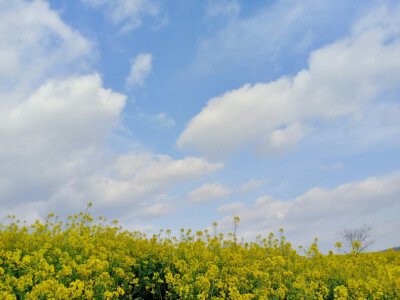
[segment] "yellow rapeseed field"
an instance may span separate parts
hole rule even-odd
[[[374,253],[351,253],[346,255],[332,254],[324,255],[319,252],[316,242],[308,248],[296,250],[285,239],[281,232],[276,239],[273,234],[251,243],[237,243],[234,232],[225,237],[206,230],[194,233],[190,230],[181,230],[180,236],[174,237],[169,230],[149,237],[139,232],[123,231],[116,220],[110,226],[102,216],[95,220],[88,213],[80,213],[63,222],[51,213],[45,222],[37,222],[29,226],[12,216],[0,228],[0,299],[342,299],[400,299],[400,256],[398,252]],[[235,229],[239,219],[235,219]]]

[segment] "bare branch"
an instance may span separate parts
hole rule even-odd
[[[370,225],[363,225],[363,226],[356,228],[346,228],[339,232],[338,231],[338,235],[342,240],[343,245],[347,246],[349,250],[348,252],[352,251],[351,250],[355,250],[359,253],[364,251],[374,243],[374,241],[372,238],[372,226]],[[361,247],[357,249],[353,249],[353,244],[356,240],[357,241],[361,243]]]

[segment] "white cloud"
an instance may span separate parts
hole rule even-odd
[[[125,102],[125,96],[104,89],[100,77],[96,74],[83,76],[78,74],[88,69],[89,54],[95,53],[92,43],[62,21],[57,13],[51,10],[48,3],[41,0],[29,1],[15,0],[7,0],[0,3],[0,60],[9,62],[0,66],[0,137],[2,141],[0,149],[0,203],[4,209],[17,209],[23,203],[37,209],[37,213],[44,210],[50,196],[66,182],[93,167],[102,155],[96,148],[102,146],[106,138],[119,120],[119,116]]]
[[[298,143],[306,134],[308,130],[304,125],[298,123],[294,123],[282,129],[278,128],[270,132],[268,136],[267,136],[260,142],[260,146],[265,152],[270,153],[274,153],[278,154],[286,151]]]
[[[238,1],[234,0],[228,0],[230,1],[223,0],[219,0],[217,1],[213,0],[208,2],[207,10],[206,12],[207,16],[213,17],[228,16],[235,16],[239,14],[240,10],[240,5]]]
[[[230,188],[222,185],[218,183],[206,183],[188,193],[185,197],[188,202],[198,204],[221,200],[235,193],[245,193],[251,191],[260,187],[266,184],[268,180],[257,180],[251,179],[245,183],[240,185],[236,188]]]
[[[154,182],[164,182],[183,181],[187,179],[195,178],[222,168],[224,164],[220,163],[211,163],[203,158],[195,157],[188,157],[178,160],[174,160],[167,155],[153,155],[146,153],[141,154],[131,154],[120,156],[116,164],[117,169],[121,175],[121,176],[126,177],[134,175],[136,183],[145,184],[154,184]]]
[[[140,207],[131,214],[128,214],[130,215],[124,217],[124,219],[131,218],[143,220],[158,218],[169,215],[177,209],[176,206],[170,203],[158,203],[156,204],[144,207]]]
[[[165,129],[170,128],[172,128],[176,126],[176,121],[170,116],[166,113],[165,112],[161,112],[157,114],[150,114],[141,112],[132,116],[132,119],[140,121],[144,121],[150,123],[159,128]]]
[[[116,123],[125,104],[125,96],[103,88],[101,78],[96,74],[91,75],[71,77],[64,80],[51,80],[34,91],[26,100],[7,111],[2,111],[0,120],[1,126],[0,134],[2,139],[8,147],[2,147],[1,153],[14,153],[23,148],[21,144],[29,142],[31,152],[38,148],[73,150],[102,143]]]
[[[97,150],[86,154],[81,150],[74,157],[73,153],[64,153],[71,161],[57,157],[50,161],[46,161],[40,165],[30,161],[24,174],[20,165],[14,172],[14,176],[7,179],[14,184],[9,190],[1,191],[5,201],[1,204],[8,206],[8,210],[13,210],[19,203],[28,203],[37,209],[34,215],[40,215],[52,211],[63,214],[74,213],[90,201],[94,203],[93,211],[105,215],[125,219],[132,217],[143,220],[164,216],[174,212],[177,208],[167,194],[172,187],[209,174],[223,167],[221,163],[210,163],[201,158],[191,157],[175,160],[166,155],[153,155],[149,153],[131,154],[117,157],[114,161]],[[43,174],[37,175],[34,181],[32,178],[39,168],[43,168]],[[18,187],[21,181],[26,182],[24,188]],[[22,217],[29,217],[25,212]],[[94,167],[96,163],[102,165]],[[93,154],[98,157],[91,157]],[[39,154],[39,159],[43,156]]]
[[[171,186],[204,176],[223,167],[222,163],[211,163],[202,158],[191,157],[175,160],[166,155],[155,155],[148,153],[135,153],[117,156],[108,154],[102,149],[108,136],[118,123],[120,115],[125,103],[125,96],[103,88],[100,77],[96,74],[74,77],[59,81],[51,80],[33,92],[31,96],[8,111],[2,111],[0,115],[0,137],[2,144],[0,151],[0,188],[2,196],[1,203],[11,208],[20,203],[36,203],[40,212],[53,209],[57,211],[63,206],[65,212],[72,212],[91,200],[97,207],[97,211],[107,208],[109,214],[118,213],[123,216],[133,212],[143,212],[143,216],[163,215],[175,210],[171,203],[154,203],[169,190]],[[25,183],[22,189],[21,182]]]
[[[47,77],[57,75],[64,75],[72,71],[76,72],[88,68],[89,53],[92,57],[94,52],[91,42],[86,39],[79,33],[64,23],[55,11],[51,11],[47,2],[40,0],[31,1],[13,0],[3,0],[0,5],[0,88],[0,92],[16,92],[20,93],[29,91],[33,87],[37,87]]]
[[[222,206],[218,210],[223,216],[220,224],[225,229],[230,230],[233,217],[237,215],[241,218],[240,233],[248,239],[253,239],[261,233],[264,237],[270,232],[276,232],[281,227],[285,229],[290,241],[298,244],[306,243],[310,244],[315,236],[320,238],[321,245],[325,250],[333,248],[336,237],[335,233],[345,227],[352,227],[373,222],[374,227],[379,231],[379,227],[386,227],[396,220],[400,212],[399,196],[400,192],[400,173],[396,173],[381,177],[371,177],[362,181],[343,184],[333,189],[314,188],[302,195],[293,199],[285,201],[275,199],[270,196],[260,197],[251,205],[240,202],[236,202]],[[391,230],[383,233],[379,236],[375,247],[377,249],[389,247],[396,242],[397,231],[393,227]]]
[[[355,116],[374,105],[373,101],[386,92],[398,89],[400,82],[400,44],[399,30],[400,24],[400,5],[390,11],[384,7],[356,24],[350,36],[312,52],[309,59],[309,67],[299,72],[293,77],[287,76],[268,83],[247,84],[242,87],[210,100],[200,113],[192,119],[177,141],[177,145],[180,149],[191,148],[208,155],[224,155],[248,145],[254,146],[263,153],[274,153],[284,151],[295,145],[313,130],[312,122],[321,120],[325,122],[344,116]]]
[[[165,113],[159,113],[155,118],[155,119],[161,127],[174,127],[176,123],[175,120],[170,117]]]
[[[130,31],[136,28],[141,26],[143,18],[147,16],[153,17],[159,15],[159,7],[157,3],[153,1],[149,0],[81,0],[82,2],[97,8],[104,7],[108,15],[114,23],[122,26],[121,31],[123,33]]]
[[[193,190],[189,193],[186,195],[186,199],[190,202],[192,203],[199,204],[214,201],[219,200],[228,196],[231,194],[231,190],[225,187],[218,183],[206,183],[208,184],[204,184],[200,187]]]
[[[166,194],[172,186],[203,176],[222,168],[223,164],[211,163],[202,158],[190,157],[175,160],[166,155],[154,155],[149,153],[122,155],[112,152],[106,143],[109,137],[120,124],[120,117],[126,101],[126,96],[105,88],[99,75],[91,71],[88,75],[86,69],[89,54],[93,53],[92,43],[64,23],[45,1],[39,0],[31,1],[8,0],[0,2],[0,61],[7,64],[0,64],[0,209],[6,213],[14,213],[31,221],[52,211],[64,215],[82,209],[87,202],[94,201],[95,211],[113,217],[124,217],[134,214],[150,218],[167,214],[176,208]],[[157,120],[168,126],[172,122],[166,115],[161,114]]]
[[[321,0],[317,2],[310,0],[288,0],[274,1],[264,5],[254,13],[247,12],[239,16],[239,6],[236,1],[226,1],[216,0],[211,1],[208,10],[208,16],[215,15],[215,20],[224,20],[218,24],[223,24],[222,28],[213,26],[209,34],[202,37],[199,41],[196,59],[193,66],[196,71],[204,72],[217,72],[231,70],[238,67],[254,70],[264,66],[271,70],[280,68],[279,60],[287,60],[308,50],[316,43],[327,42],[327,37],[334,35],[348,25],[359,11],[371,7],[372,1],[364,1],[362,5],[342,0],[335,1]],[[336,18],[340,13],[341,21],[339,25]],[[230,18],[221,19],[223,16],[234,16]]]
[[[27,221],[28,224],[31,224],[35,222],[35,220],[42,220],[44,216],[45,216],[49,213],[46,209],[46,201],[40,201],[38,202],[25,203],[14,206],[10,208],[6,207],[2,207],[1,212],[0,218],[0,222],[4,221],[3,217],[4,218],[8,215],[13,215],[21,221]]]
[[[117,123],[125,102],[125,96],[103,88],[100,77],[95,74],[91,75],[73,77],[63,80],[51,80],[34,91],[28,98],[0,112],[0,137],[2,144],[0,151],[0,174],[2,174],[0,182],[2,197],[5,201],[19,202],[44,200],[50,195],[52,191],[87,168],[90,161],[94,162],[102,155],[96,148],[102,146],[106,139]],[[24,188],[19,187],[23,182]]]
[[[239,192],[247,192],[258,188],[268,183],[268,180],[262,179],[259,180],[251,179],[249,181],[239,186],[236,190]]]
[[[151,73],[152,69],[152,55],[150,54],[140,54],[133,59],[131,59],[131,67],[130,72],[126,79],[126,84],[127,88],[131,88],[135,86],[143,86],[145,78]]]
[[[165,201],[166,194],[172,186],[185,183],[190,180],[202,177],[218,170],[224,166],[220,163],[211,163],[202,158],[191,157],[175,160],[166,155],[155,155],[148,153],[133,153],[117,157],[115,161],[110,163],[95,173],[90,173],[66,184],[53,195],[53,201],[57,203],[72,202],[78,204],[82,202],[82,197],[86,201],[92,201],[99,210],[107,209],[107,213],[122,216],[134,214],[143,219],[150,216],[162,215],[175,210],[175,206],[169,201]],[[164,210],[161,208],[169,208]]]

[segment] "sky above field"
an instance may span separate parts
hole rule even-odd
[[[53,212],[63,217],[86,209],[86,203],[93,202],[90,214],[119,220],[124,228],[152,233],[162,228],[177,232],[180,228],[205,229],[216,220],[220,232],[231,232],[233,217],[240,216],[238,234],[248,241],[283,228],[287,239],[294,244],[308,246],[317,236],[322,249],[333,249],[339,230],[371,224],[375,239],[374,250],[400,245],[400,7],[399,1],[291,0],[268,1],[110,0],[0,0],[0,210],[2,217],[10,214],[31,221]]]

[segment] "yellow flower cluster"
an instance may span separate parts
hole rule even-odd
[[[222,234],[216,235],[217,224],[213,223],[214,235],[205,230],[194,233],[190,230],[182,230],[179,237],[171,236],[170,230],[149,237],[139,232],[123,231],[116,220],[110,226],[101,216],[97,223],[89,214],[81,213],[71,217],[65,222],[59,221],[57,216],[50,214],[45,222],[37,222],[29,226],[10,215],[8,225],[0,225],[0,299],[339,299],[400,299],[400,256],[398,252],[376,253],[352,253],[345,255],[334,254],[324,255],[319,252],[316,241],[309,248],[296,251],[284,238],[281,231],[277,239],[272,233],[266,238],[259,238],[253,243],[238,243],[235,232],[226,237]]]

